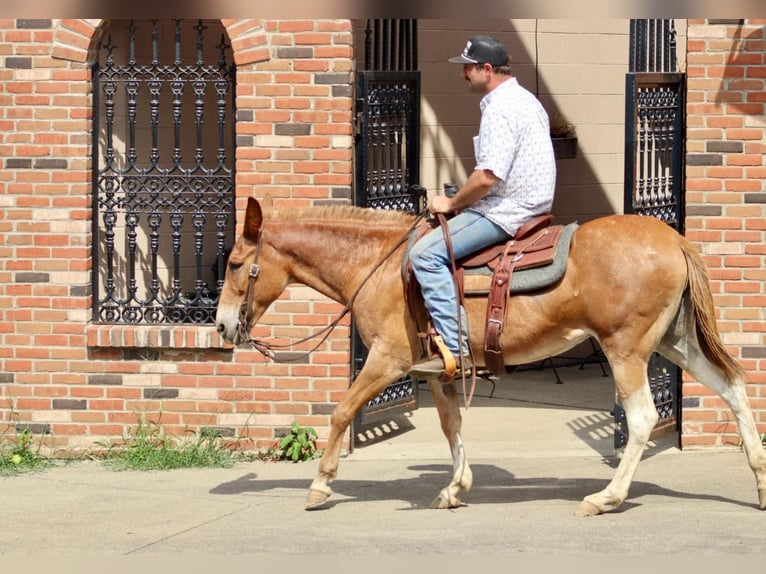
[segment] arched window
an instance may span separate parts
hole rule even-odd
[[[223,27],[219,20],[113,20],[105,30],[93,72],[94,87],[93,180],[94,276],[93,319],[94,323],[134,324],[213,323],[226,257],[234,236],[234,67]]]

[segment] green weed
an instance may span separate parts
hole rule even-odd
[[[117,470],[164,470],[184,468],[230,468],[237,462],[246,459],[246,455],[223,440],[218,433],[212,430],[204,430],[184,438],[180,438],[169,435],[158,425],[140,421],[134,434],[130,436],[121,444],[111,445],[103,455],[104,462],[107,466]]]
[[[308,427],[301,427],[298,423],[294,421],[291,426],[291,432],[282,438],[279,443],[279,448],[281,452],[280,459],[295,462],[313,460],[318,454],[316,442],[317,436],[315,429]]]
[[[36,446],[32,433],[28,429],[16,430],[14,435],[10,437],[0,437],[0,475],[7,476],[17,475],[22,473],[38,471],[50,467],[53,463],[49,458],[41,455],[42,441],[38,442]]]

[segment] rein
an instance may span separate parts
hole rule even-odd
[[[275,356],[274,349],[287,349],[321,336],[321,338],[313,348],[297,357],[283,361],[288,362],[300,361],[320,346],[350,311],[355,300],[367,282],[371,277],[401,245],[407,241],[411,232],[415,229],[426,213],[418,215],[412,224],[400,239],[396,243],[378,262],[361,282],[350,297],[347,303],[336,318],[329,325],[306,337],[283,344],[274,343],[251,337],[250,330],[247,325],[247,318],[252,312],[252,302],[256,281],[260,272],[258,261],[261,250],[263,238],[263,231],[259,230],[255,258],[250,268],[246,294],[240,312],[237,330],[240,340],[254,348],[265,356],[273,360]]]
[[[463,333],[461,306],[463,305],[463,300],[458,280],[457,268],[446,216],[442,213],[437,213],[436,216],[438,223],[441,228],[450,259],[451,270],[456,294],[457,308],[458,338],[460,347],[462,345],[462,331]],[[462,357],[460,367],[465,405],[466,410],[470,406],[475,391],[476,381],[476,375],[475,358],[469,344],[468,353],[472,361],[471,370],[471,381],[470,394],[466,394],[466,378],[465,369],[462,368]],[[462,354],[462,348],[458,351]]]

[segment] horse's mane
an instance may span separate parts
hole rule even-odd
[[[361,207],[332,205],[334,206],[322,206],[303,208],[295,208],[274,210],[271,214],[271,218],[281,220],[317,220],[350,221],[373,223],[382,223],[407,224],[411,223],[414,217],[411,213],[405,211],[382,209],[363,208]]]

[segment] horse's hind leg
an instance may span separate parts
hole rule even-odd
[[[687,372],[698,381],[717,393],[732,411],[738,426],[744,450],[750,467],[755,475],[760,509],[766,510],[766,455],[747,398],[744,381],[738,375],[729,382],[721,371],[708,361],[701,352],[695,338],[689,337],[676,341],[675,345],[663,344],[658,350],[665,356]]]
[[[755,476],[760,510],[766,510],[766,455],[756,427],[746,394],[744,382],[738,377],[730,383],[725,383],[720,375],[715,377],[707,377],[692,375],[698,380],[716,392],[730,408],[737,422],[744,450],[750,466]]]
[[[431,508],[452,508],[459,507],[461,503],[459,496],[461,492],[468,492],[472,485],[472,473],[466,459],[462,439],[460,434],[462,421],[455,382],[444,384],[432,377],[428,382],[439,416],[442,430],[447,438],[452,456],[453,466],[453,474],[450,484],[441,490],[439,494],[431,504]]]
[[[647,378],[647,362],[638,359],[631,361],[612,362],[612,367],[616,386],[625,412],[629,433],[629,437],[621,460],[613,478],[604,490],[585,497],[574,513],[579,516],[588,516],[597,515],[615,509],[625,501],[637,468],[647,444],[651,433],[659,417],[652,398]]]

